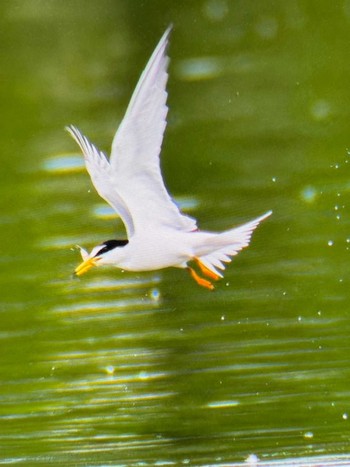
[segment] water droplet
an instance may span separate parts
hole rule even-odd
[[[113,375],[115,370],[114,366],[110,365],[106,367],[105,370],[108,375]]]
[[[160,299],[160,292],[159,290],[155,288],[156,289],[152,289],[150,293],[150,296],[153,301],[158,302]]]
[[[305,202],[310,203],[314,202],[317,196],[317,192],[315,188],[311,186],[305,186],[301,193],[301,197]]]

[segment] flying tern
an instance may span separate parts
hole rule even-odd
[[[111,265],[127,271],[147,271],[173,267],[186,269],[198,284],[210,290],[214,289],[213,282],[223,277],[223,270],[232,257],[249,244],[252,233],[259,223],[270,215],[271,211],[243,225],[218,233],[199,230],[195,219],[183,214],[167,192],[160,169],[160,153],[168,110],[166,85],[168,77],[167,71],[169,60],[166,52],[171,28],[168,28],[158,43],[139,80],[124,117],[113,139],[111,154],[109,159],[73,125],[66,128],[81,148],[84,157],[87,170],[98,193],[116,212],[125,224],[128,239],[104,241],[89,252],[79,246],[83,261],[75,270],[75,275],[80,276],[94,266]]]

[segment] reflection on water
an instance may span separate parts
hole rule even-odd
[[[85,168],[85,166],[83,158],[76,155],[59,155],[50,157],[45,161],[43,165],[45,170],[49,172],[56,173],[64,172],[81,171]]]
[[[212,79],[217,77],[224,72],[223,66],[217,58],[213,57],[211,58],[202,58],[190,59],[181,62],[177,67],[177,71],[179,76],[182,80],[195,81],[203,79]]]
[[[348,57],[349,2],[336,9],[321,0],[315,12],[303,1],[289,0],[279,4],[233,3],[223,0],[192,1],[191,9],[172,6],[153,8],[119,2],[60,4],[31,1],[22,4],[3,2],[2,102],[4,107],[0,210],[2,253],[0,257],[1,317],[0,463],[83,465],[150,465],[349,466],[349,340],[348,259],[350,236],[347,212],[349,189],[349,130],[346,98],[350,73]],[[202,228],[222,230],[272,209],[275,213],[255,234],[250,247],[232,260],[214,294],[198,287],[184,271],[173,269],[139,274],[98,267],[79,279],[71,276],[80,259],[76,244],[89,248],[105,239],[125,236],[122,223],[94,192],[80,155],[69,152],[73,146],[63,127],[73,121],[102,146],[107,148],[140,72],[159,37],[171,20],[175,23],[170,49],[170,114],[162,160],[166,180],[180,208],[198,218]]]

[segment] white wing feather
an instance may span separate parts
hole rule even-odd
[[[134,233],[134,226],[131,214],[126,204],[115,188],[112,169],[105,155],[94,146],[86,137],[82,135],[78,129],[73,126],[66,127],[66,129],[76,141],[80,147],[84,156],[86,167],[90,175],[92,181],[98,193],[117,213],[122,219],[126,228],[129,239]]]
[[[132,97],[123,120],[114,138],[110,160],[92,144],[74,127],[70,125],[67,129],[80,146],[84,155],[86,166],[95,187],[100,196],[108,202],[121,217],[126,227],[129,239],[134,234],[136,230],[141,231],[162,226],[168,226],[174,229],[185,231],[191,231],[196,229],[196,221],[188,216],[183,215],[166,190],[161,174],[159,156],[166,123],[167,108],[166,104],[167,96],[166,90],[168,58],[165,54],[171,29],[169,27],[160,40],[140,78]]]
[[[116,188],[130,210],[136,230],[141,230],[160,225],[180,230],[189,231],[196,229],[196,220],[182,214],[167,192],[161,175],[159,158],[166,122],[166,118],[168,109],[166,103],[167,98],[166,85],[168,76],[167,69],[169,60],[166,54],[167,45],[171,28],[168,28],[159,42],[139,80],[130,102],[124,118],[113,140],[110,162],[114,172]]]

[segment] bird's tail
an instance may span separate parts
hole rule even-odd
[[[206,238],[205,243],[206,248],[200,249],[203,253],[198,255],[200,262],[208,269],[218,276],[223,277],[221,273],[217,270],[225,270],[225,263],[231,262],[231,257],[237,254],[242,249],[248,246],[253,232],[259,223],[271,215],[273,211],[269,211],[263,215],[247,223],[235,228],[223,232],[218,234],[211,234],[210,238]]]

